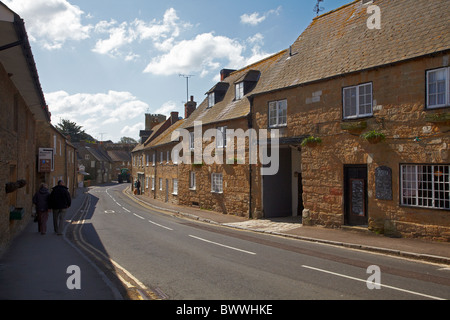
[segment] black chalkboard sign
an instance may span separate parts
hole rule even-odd
[[[375,173],[376,194],[376,198],[382,200],[392,200],[393,198],[392,187],[392,169],[388,167],[384,166],[379,166],[381,167],[376,168]]]
[[[364,216],[365,212],[364,207],[364,180],[360,179],[351,179],[352,196],[351,203],[351,208],[352,214],[360,216]]]

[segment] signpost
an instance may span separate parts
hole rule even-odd
[[[54,171],[54,150],[51,148],[39,148],[38,173],[49,173],[53,171]]]

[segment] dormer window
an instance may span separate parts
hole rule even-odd
[[[234,84],[235,86],[235,100],[241,100],[247,94],[253,90],[259,80],[261,72],[257,70],[250,70],[238,79],[236,81]]]
[[[211,108],[216,104],[222,101],[224,98],[229,86],[229,83],[223,82],[219,82],[210,90],[206,93],[208,96],[208,108]]]
[[[245,94],[244,93],[244,83],[243,81],[238,83],[235,86],[235,99],[238,100],[239,100],[243,98]]]
[[[216,93],[212,92],[208,94],[208,108],[210,108],[214,106],[215,104],[215,94]]]

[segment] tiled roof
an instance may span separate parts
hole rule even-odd
[[[253,94],[272,91],[316,81],[344,74],[372,68],[418,57],[450,49],[450,0],[376,0],[371,3],[364,5],[358,0],[335,10],[315,18],[312,22],[291,47],[291,54],[288,50],[272,69],[270,73],[260,80],[260,85],[254,90]],[[377,5],[381,11],[381,29],[368,29],[367,21],[373,14],[367,12],[367,7],[372,4]]]
[[[223,88],[228,86],[224,99],[222,101],[218,102],[212,107],[208,109],[208,99],[206,98],[183,124],[182,128],[190,128],[194,126],[194,121],[200,121],[204,124],[213,123],[235,119],[247,116],[250,111],[250,101],[245,97],[239,100],[235,100],[235,83],[241,81],[247,77],[253,80],[256,80],[255,74],[260,73],[259,81],[253,91],[258,89],[261,81],[265,76],[267,70],[283,56],[286,50],[280,52],[260,61],[250,65],[242,69],[233,72],[226,78],[211,89],[208,93],[219,86]]]
[[[178,121],[171,126],[160,135],[147,146],[146,145],[146,149],[148,148],[152,148],[168,144],[172,142],[171,138],[174,131],[182,126],[185,120],[184,119]]]
[[[126,162],[131,161],[131,154],[128,152],[124,150],[108,150],[107,153],[113,162]]]

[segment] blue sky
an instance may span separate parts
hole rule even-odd
[[[238,69],[289,47],[304,30],[316,15],[313,10],[317,0],[246,0],[217,1],[213,0],[132,0],[128,1],[106,0],[3,0],[4,3],[24,19],[45,97],[52,115],[52,122],[55,126],[62,119],[68,119],[82,126],[85,131],[98,139],[117,141],[124,136],[138,139],[139,131],[144,129],[144,113],[160,113],[168,115],[172,111],[177,111],[184,117],[184,103],[186,99],[186,79],[179,75],[189,75],[189,92],[199,104],[204,100],[205,94],[218,80],[220,70],[224,68]],[[346,4],[351,0],[324,0],[321,4],[325,13]]]

